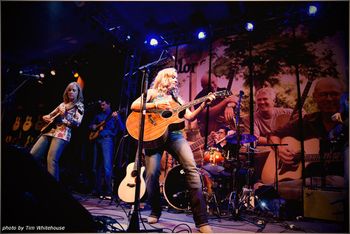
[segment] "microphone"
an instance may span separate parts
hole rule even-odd
[[[171,58],[174,62],[175,60],[175,56],[173,56],[166,48],[164,51],[166,55],[166,57],[170,57],[170,60]]]
[[[244,95],[244,91],[240,90],[240,91],[239,95],[242,96]]]

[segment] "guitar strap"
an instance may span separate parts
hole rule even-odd
[[[178,96],[173,89],[172,91],[171,89],[170,93],[173,99],[181,106],[183,105],[179,102],[178,97]]]

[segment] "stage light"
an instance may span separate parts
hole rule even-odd
[[[131,38],[131,36],[129,35],[126,36],[126,41],[129,41]]]
[[[317,7],[313,5],[310,5],[308,8],[308,15],[313,16],[317,13]]]
[[[51,70],[50,73],[52,76],[55,76],[56,74],[55,70]]]
[[[206,33],[204,31],[200,31],[197,35],[198,39],[203,40],[206,38]]]
[[[23,74],[23,71],[21,70],[20,69],[19,74]]]
[[[158,40],[154,38],[153,37],[150,41],[150,45],[153,46],[157,46],[158,44]]]
[[[249,30],[249,32],[254,30],[254,26],[253,23],[249,22],[247,22],[245,28],[248,32]]]
[[[40,75],[40,78],[44,78],[45,76],[45,74],[44,73],[40,73],[39,77]]]
[[[79,73],[78,72],[74,72],[73,74],[74,78],[78,78],[79,77]]]

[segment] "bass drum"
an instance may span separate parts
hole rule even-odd
[[[186,185],[186,176],[185,171],[181,165],[177,165],[170,170],[168,172],[165,179],[163,193],[169,205],[178,210],[186,210],[190,207],[189,200],[189,192]],[[203,188],[203,191],[209,193],[209,196],[212,192],[212,181],[210,177],[209,173],[204,173],[199,169],[200,176]]]

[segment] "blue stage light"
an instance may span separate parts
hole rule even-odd
[[[311,4],[308,8],[308,15],[313,16],[317,13],[317,9],[318,10],[316,6],[312,5]]]
[[[245,28],[247,31],[253,31],[254,30],[254,26],[253,23],[249,22],[247,22]]]
[[[157,46],[158,44],[158,40],[154,38],[153,37],[150,41],[150,45],[153,46]]]
[[[202,40],[206,38],[206,33],[204,31],[200,31],[197,36],[198,38],[198,39]]]

